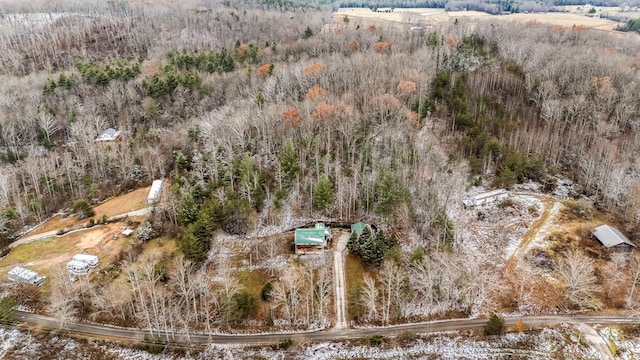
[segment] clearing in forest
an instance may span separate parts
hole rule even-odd
[[[94,218],[99,219],[104,215],[110,217],[129,212],[142,209],[148,206],[146,200],[151,186],[140,188],[123,195],[112,198],[94,207],[95,214]],[[58,215],[52,218],[25,235],[26,236],[31,236],[64,229],[68,229],[77,227],[81,224],[85,223],[89,220],[80,220],[75,216],[64,218]]]
[[[386,21],[411,25],[435,25],[454,21],[456,19],[472,19],[489,18],[493,20],[531,24],[537,23],[561,26],[568,28],[576,26],[608,31],[612,31],[621,23],[607,19],[567,12],[524,13],[500,15],[493,15],[478,11],[448,11],[436,8],[395,8],[392,13],[375,12],[367,8],[341,8],[334,15],[334,22],[343,22],[344,15],[355,19]]]

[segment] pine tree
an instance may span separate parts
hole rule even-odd
[[[349,239],[347,243],[347,248],[349,252],[355,255],[357,255],[360,253],[360,249],[359,238],[356,232],[352,232]]]
[[[369,265],[373,265],[378,266],[382,263],[384,256],[384,239],[380,240],[377,236],[370,236],[367,241],[363,244],[362,249],[362,257],[363,261]]]
[[[298,158],[292,141],[288,138],[284,145],[282,152],[278,157],[280,166],[281,175],[283,179],[287,184],[291,184],[291,183],[296,177],[300,169],[298,162]]]
[[[374,207],[375,212],[382,215],[390,215],[395,209],[405,198],[405,190],[400,183],[398,179],[391,174],[388,170],[383,170],[376,180],[375,187],[376,203]]]
[[[180,238],[179,247],[186,259],[193,261],[195,263],[200,263],[207,259],[208,253],[208,246],[209,242],[205,243],[200,239],[191,231],[191,227],[189,227],[181,239]]]
[[[328,178],[329,177],[324,176],[317,184],[314,190],[313,199],[313,207],[318,210],[326,210],[329,206],[333,204],[334,200],[334,195],[332,185]]]
[[[307,39],[313,36],[313,32],[309,26],[305,29],[303,36],[304,39]]]
[[[493,313],[493,314],[490,318],[485,326],[485,335],[499,335],[502,333],[502,329],[504,324],[504,320],[495,313]]]

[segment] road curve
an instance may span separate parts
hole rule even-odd
[[[72,333],[85,336],[100,336],[121,339],[129,341],[139,341],[145,338],[157,338],[168,341],[193,344],[242,344],[246,345],[275,343],[288,338],[298,342],[313,342],[330,341],[363,338],[374,335],[393,336],[405,333],[430,333],[446,331],[475,329],[484,328],[487,319],[459,319],[436,321],[421,323],[358,329],[336,329],[325,331],[287,333],[273,334],[189,334],[177,332],[173,335],[162,332],[152,332],[140,329],[116,327],[91,323],[69,322],[62,328],[59,320],[54,318],[25,312],[14,311],[14,319],[19,322],[51,329],[63,329]],[[612,324],[640,324],[640,318],[634,318],[622,316],[585,315],[575,316],[563,316],[551,315],[549,316],[530,316],[515,318],[505,318],[505,326],[509,327],[514,325],[518,320],[522,321],[526,328],[537,328],[565,323]]]

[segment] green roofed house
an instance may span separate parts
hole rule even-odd
[[[303,254],[319,252],[323,251],[327,246],[327,239],[331,239],[331,229],[327,227],[322,223],[318,223],[312,228],[308,228],[296,229],[294,242],[296,254]]]
[[[327,227],[326,227],[324,223],[316,223],[314,227],[314,229],[322,229],[324,230],[325,238],[330,239],[332,236],[331,228]]]
[[[351,227],[351,231],[352,233],[355,232],[357,236],[360,236],[362,233],[365,227],[368,227],[370,231],[372,230],[370,225],[362,222],[357,222],[359,223],[352,224]]]

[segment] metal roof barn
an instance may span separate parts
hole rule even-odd
[[[621,245],[627,245],[632,247],[636,247],[628,238],[617,229],[606,224],[598,227],[594,229],[593,234],[605,247],[609,248]]]

